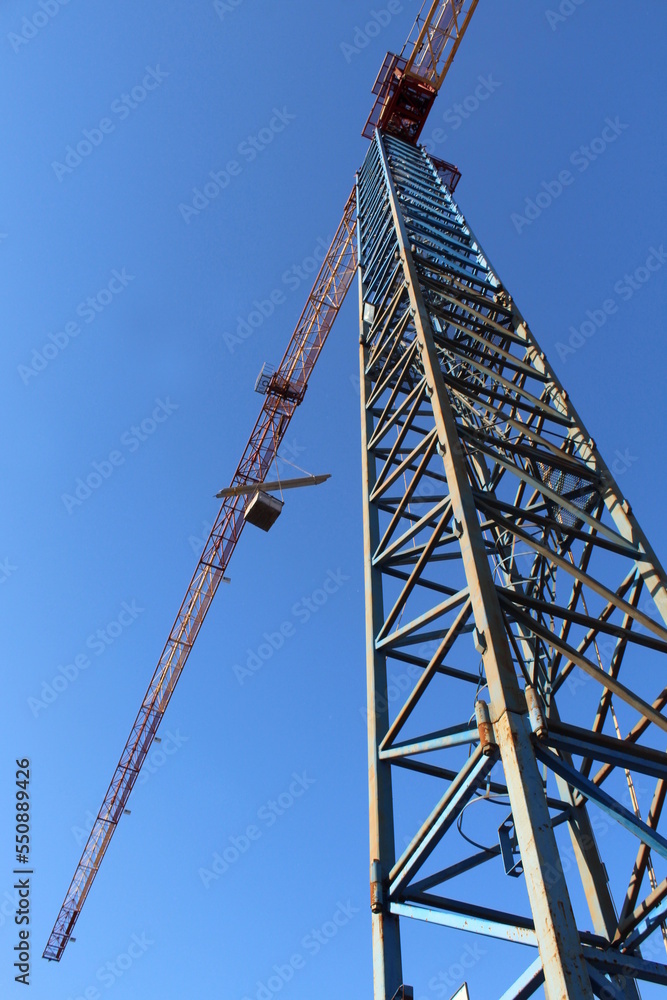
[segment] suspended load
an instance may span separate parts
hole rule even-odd
[[[266,531],[270,529],[281,513],[284,503],[272,495],[259,490],[253,496],[244,510],[244,520]]]

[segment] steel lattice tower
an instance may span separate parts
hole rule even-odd
[[[411,995],[403,985],[398,918],[410,917],[539,948],[502,1000],[530,997],[544,984],[547,998],[639,998],[638,980],[667,984],[667,968],[642,955],[642,942],[660,927],[667,880],[659,881],[651,857],[667,858],[667,841],[658,829],[666,787],[664,654],[667,650],[665,575],[619,489],[522,316],[484,254],[433,163],[423,149],[376,131],[357,181],[366,596],[371,885],[376,1000]],[[612,836],[616,867],[626,871],[617,911],[592,826],[600,808]],[[455,834],[467,806],[478,801],[474,841],[489,834],[480,810],[495,812],[496,841],[474,848]],[[397,787],[407,796],[414,789],[411,835],[404,849],[397,848]],[[388,676],[399,666],[415,679],[399,701],[388,694]],[[655,789],[649,812],[642,819],[633,776]],[[576,863],[567,874],[561,853],[568,833]],[[619,861],[617,843],[631,852]],[[632,806],[622,805],[621,783]],[[480,877],[489,888],[480,897]],[[578,914],[586,903],[585,925]]]
[[[667,847],[662,814],[667,789],[666,716],[667,590],[665,573],[555,373],[452,198],[459,171],[431,157],[416,143],[479,0],[425,0],[401,54],[387,54],[373,89],[377,99],[362,134],[372,142],[331,244],[278,367],[264,366],[256,385],[263,405],[201,553],[44,950],[45,959],[60,962],[195,642],[247,522],[268,531],[280,512],[270,471],[356,273],[360,291],[360,362],[367,659],[371,890],[375,1000],[409,1000],[402,964],[399,923],[407,917],[525,947],[523,970],[514,985],[494,984],[493,1000],[524,1000],[543,990],[549,1000],[638,1000],[641,980],[667,986]]]

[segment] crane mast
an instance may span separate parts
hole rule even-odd
[[[408,1000],[414,996],[403,972],[399,925],[408,918],[532,949],[521,977],[498,993],[500,1000],[524,1000],[543,988],[547,1000],[638,1000],[641,980],[667,985],[667,968],[646,951],[651,934],[667,936],[667,878],[659,881],[653,857],[667,859],[667,838],[660,822],[667,789],[667,754],[658,748],[667,730],[667,688],[662,681],[667,647],[667,575],[535,337],[453,197],[460,172],[419,147],[418,139],[479,0],[426,1],[400,54],[387,53],[373,89],[377,99],[362,133],[371,141],[340,223],[281,363],[275,371],[265,366],[256,386],[266,399],[199,560],[44,951],[47,960],[60,960],[219,584],[247,520],[264,527],[254,510],[269,471],[355,274],[359,290],[371,903],[375,1000]],[[625,875],[611,883],[597,844],[589,806],[625,832]],[[398,850],[396,789],[414,788],[411,838]],[[387,696],[393,669],[408,664],[414,683],[394,705]],[[650,811],[642,817],[634,783],[638,775],[655,783]],[[472,805],[487,839],[481,845],[464,833],[466,811]],[[575,862],[568,873],[563,863],[563,839],[568,835]],[[625,777],[632,809],[620,802],[617,777]],[[565,697],[569,684],[583,689],[576,699]],[[577,901],[585,898],[585,926]],[[420,814],[414,802],[432,803]]]
[[[653,747],[667,729],[667,692],[659,678],[667,647],[665,573],[546,357],[425,150],[377,130],[357,182],[358,209],[367,645],[371,875],[376,1000],[405,996],[398,920],[409,918],[538,948],[538,956],[501,999],[529,997],[544,983],[547,998],[637,997],[640,979],[667,984],[667,966],[642,959],[636,948],[660,924],[666,881],[639,903],[637,876],[643,880],[650,851],[667,859],[667,838],[656,830],[664,798],[667,756]],[[626,858],[629,883],[619,885],[626,900],[619,920],[594,834],[588,803],[600,808],[639,842]],[[655,778],[654,804],[647,822],[601,787],[617,769]],[[409,818],[415,833],[403,851],[396,851],[394,788],[431,800],[433,808]],[[411,691],[389,712],[388,684],[395,664],[409,664],[419,674]],[[471,804],[486,839],[474,852],[460,836],[465,811]],[[555,831],[565,825],[577,859],[576,874],[566,878]],[[659,657],[649,672],[620,679],[621,668],[649,648]],[[633,721],[626,736],[602,733],[614,703]],[[593,930],[577,922],[571,894],[584,889]],[[512,885],[517,877],[524,879],[530,909],[520,909]],[[576,679],[585,691],[573,702],[565,682]],[[507,814],[498,828],[490,814],[502,803]],[[650,730],[648,745],[637,743]]]

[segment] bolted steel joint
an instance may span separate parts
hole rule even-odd
[[[374,860],[371,864],[371,879],[370,883],[371,911],[374,913],[382,913],[384,906],[384,892],[383,888],[380,861]]]
[[[487,703],[479,699],[475,704],[475,714],[478,727],[479,736],[482,752],[486,757],[496,753],[498,749],[490,717],[489,710]]]

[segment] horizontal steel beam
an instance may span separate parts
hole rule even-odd
[[[638,771],[659,778],[667,778],[667,753],[651,748],[613,738],[605,734],[594,732],[559,722],[555,723],[550,722],[548,732],[542,741],[548,746],[587,758],[610,763],[623,768]]]
[[[380,759],[391,759],[397,757],[414,755],[440,749],[472,743],[479,739],[478,726],[470,727],[467,722],[436,733],[427,734],[416,739],[396,744],[380,750]]]
[[[604,951],[584,945],[583,948],[584,956],[589,964],[602,971],[617,976],[630,977],[667,986],[667,965],[651,962],[636,956],[609,950]]]
[[[438,925],[514,942],[531,946],[537,946],[537,938],[534,929],[503,923],[489,919],[482,918],[469,914],[459,913],[410,903],[390,902],[388,911],[398,916],[410,917]]]

